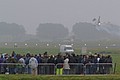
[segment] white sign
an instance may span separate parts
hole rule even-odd
[[[5,43],[5,45],[8,45],[8,43]]]
[[[82,47],[82,52],[81,50],[82,54],[86,54],[87,52],[87,47]]]

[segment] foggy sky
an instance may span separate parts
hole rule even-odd
[[[119,11],[120,5],[120,0],[0,0],[0,22],[4,22],[21,24],[24,25],[24,26],[27,31],[27,33],[31,34],[35,34],[35,31],[39,24],[42,23],[60,23],[64,25],[66,27],[70,28],[77,22],[89,22],[91,23],[93,18],[98,18],[96,17],[101,16],[102,19],[100,20],[103,22],[110,22],[114,24],[120,25],[120,9]]]

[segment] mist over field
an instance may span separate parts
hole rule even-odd
[[[72,41],[84,41],[113,40],[118,40],[119,42],[120,32],[120,14],[119,8],[120,6],[120,1],[118,0],[89,0],[91,1],[83,0],[56,0],[22,0],[18,1],[14,0],[0,0],[0,42],[21,42],[28,41],[32,42],[37,41],[63,41],[67,40]],[[96,21],[100,22],[101,25],[96,25]]]
[[[110,23],[103,23],[99,26],[97,26],[91,23],[84,22],[80,22],[73,25],[71,32],[70,32],[68,28],[64,27],[64,25],[63,24],[53,23],[43,23],[39,24],[38,28],[36,29],[36,33],[35,35],[31,35],[26,33],[27,32],[24,27],[23,25],[15,24],[17,23],[12,23],[0,22],[0,42],[21,42],[28,41],[32,42],[37,41],[61,41],[65,40],[74,41],[78,40],[81,41],[89,41],[93,40],[91,41],[102,40],[119,40],[120,34],[120,26],[114,25]]]

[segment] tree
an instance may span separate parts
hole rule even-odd
[[[0,22],[0,41],[18,41],[25,40],[23,39],[26,34],[26,32],[23,26],[21,25],[15,24],[17,23],[12,23]]]
[[[69,33],[67,28],[66,28],[61,24],[45,23],[44,24],[40,24],[38,28],[37,29],[37,34],[36,32],[37,37],[41,40],[56,40],[63,39],[68,36],[68,32]]]
[[[26,32],[23,26],[21,25],[19,25],[15,23],[9,24],[10,23],[0,22],[0,35],[13,35],[11,36],[16,35],[16,36],[19,35],[25,35],[25,31]]]
[[[105,39],[111,36],[110,35],[109,33],[108,33],[104,30],[97,30],[96,26],[92,25],[94,24],[83,22],[85,23],[79,22],[80,23],[76,23],[74,26],[73,24],[72,30],[73,34],[74,32],[75,38],[83,40],[94,40]],[[100,26],[99,25],[99,27],[100,27]]]

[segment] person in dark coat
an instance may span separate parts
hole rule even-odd
[[[53,64],[55,63],[55,60],[52,54],[50,57],[51,58],[49,58],[47,63],[49,63],[53,65],[49,65],[49,69],[47,70],[49,70],[49,74],[54,74],[54,68],[55,68]]]
[[[105,72],[106,74],[110,74],[110,70],[112,67],[112,59],[110,55],[108,55],[107,57],[106,55],[105,63],[107,63],[105,66]]]
[[[99,73],[101,74],[105,74],[105,70],[104,69],[105,65],[101,65],[103,64],[99,65]],[[101,56],[99,62],[100,63],[105,63],[105,56]]]
[[[60,53],[59,53],[55,61],[55,63],[57,67],[56,66],[57,70],[56,68],[56,74],[58,75],[62,75],[63,73],[63,66],[64,60],[61,55]]]

